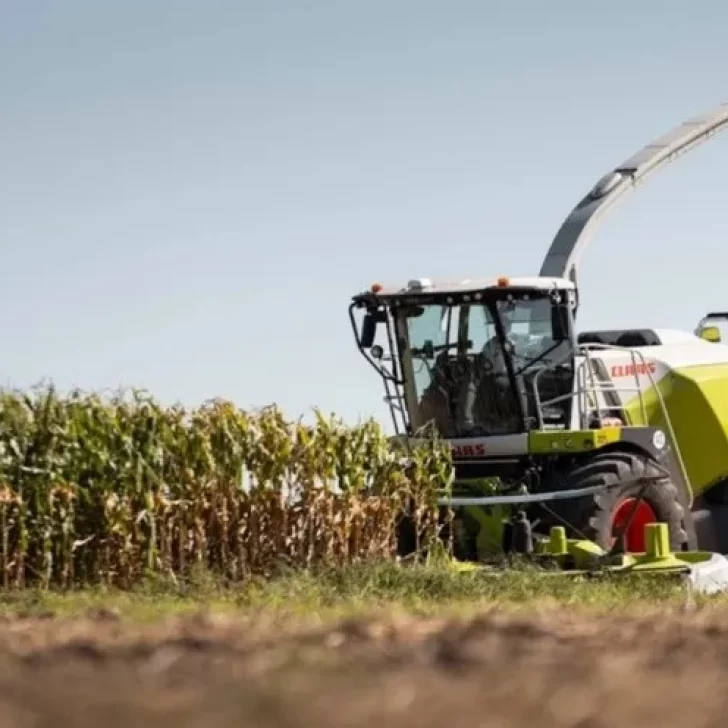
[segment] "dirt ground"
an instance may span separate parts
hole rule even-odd
[[[466,619],[362,618],[316,628],[281,624],[270,627],[238,618],[202,616],[180,618],[146,626],[129,624],[105,612],[80,619],[6,618],[0,625],[0,727],[51,726],[136,726],[185,727],[258,726],[265,728],[389,727],[566,726],[589,728],[614,725],[703,727],[727,725],[728,703],[728,614],[691,614],[629,619],[557,612],[525,618],[494,613]]]

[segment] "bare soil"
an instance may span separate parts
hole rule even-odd
[[[603,726],[725,728],[728,712],[728,614],[714,612],[627,618],[552,611],[526,617],[493,612],[475,617],[437,620],[411,617],[370,617],[353,619],[324,627],[256,623],[241,617],[190,616],[149,625],[133,625],[104,610],[78,619],[6,618],[0,625],[0,726],[106,727],[125,726],[192,727],[247,726],[299,728],[410,727],[509,726],[597,728]]]

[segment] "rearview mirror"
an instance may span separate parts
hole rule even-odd
[[[360,341],[362,348],[370,348],[374,343],[376,335],[377,325],[377,320],[373,313],[367,313],[365,316],[363,321]]]
[[[568,321],[568,310],[565,304],[554,304],[551,308],[551,317],[552,339],[555,341],[561,341],[568,340],[570,335]]]

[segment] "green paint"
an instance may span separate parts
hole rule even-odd
[[[467,530],[469,524],[475,532],[476,546],[479,558],[501,554],[504,525],[504,521],[510,517],[510,510],[508,506],[498,505],[494,506],[465,506],[463,510],[467,517],[465,525]],[[492,478],[463,479],[453,482],[453,494],[472,496],[489,496],[496,495],[499,491],[499,480]]]
[[[643,394],[648,422],[643,423],[639,397],[632,398],[625,409],[632,424],[647,424],[659,427],[669,432],[660,407],[657,389],[663,398],[688,475],[695,496],[700,495],[721,479],[728,477],[728,364],[687,367],[674,370]]]
[[[476,539],[476,546],[479,559],[501,553],[504,527],[504,521],[509,517],[505,506],[493,506],[489,507],[477,506],[466,506],[465,509],[469,516],[477,523],[478,529]]]
[[[559,454],[591,451],[619,441],[621,437],[621,427],[606,427],[598,430],[573,430],[563,431],[539,430],[530,432],[528,443],[529,452],[533,454]]]

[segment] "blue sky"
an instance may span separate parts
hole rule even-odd
[[[192,404],[219,395],[248,408],[276,402],[294,417],[316,405],[349,419],[385,413],[379,381],[353,346],[347,311],[350,296],[376,280],[395,281],[420,276],[535,274],[560,222],[602,174],[673,125],[728,99],[727,6],[718,2],[511,2],[402,0],[350,2],[172,0],[109,2],[97,0],[0,1],[0,198],[2,382],[24,387],[48,377],[64,388],[146,387],[164,401]],[[582,262],[580,327],[646,325],[691,328],[708,308],[728,308],[728,261],[723,169],[728,161],[728,133],[704,145],[653,178],[602,224]]]

